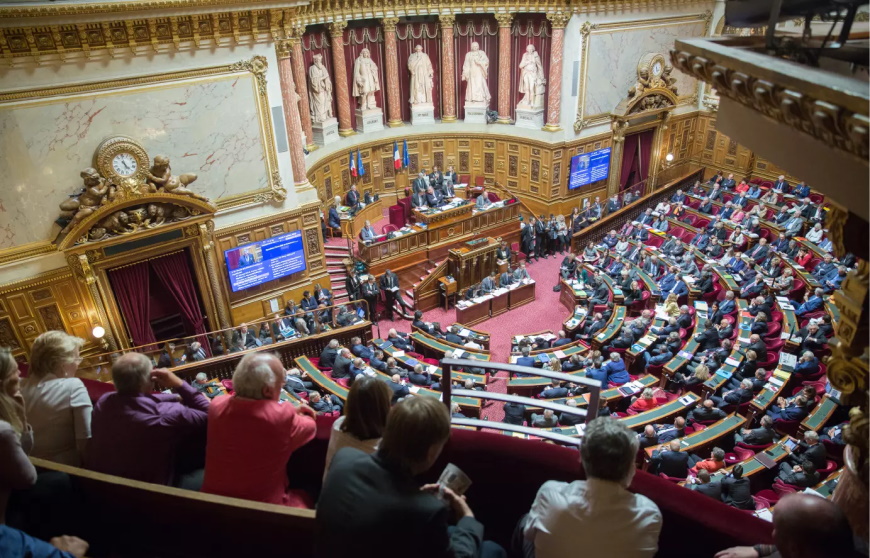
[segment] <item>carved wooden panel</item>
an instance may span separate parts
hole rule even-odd
[[[351,183],[349,169],[343,169],[341,173],[342,187],[342,191],[346,191],[350,189]]]
[[[36,290],[31,292],[31,297],[34,302],[39,302],[47,299],[53,296],[49,287],[48,288]]]
[[[444,163],[444,151],[438,151],[433,154],[434,161],[433,165],[438,167],[439,170],[443,171],[445,170]]]
[[[704,149],[707,150],[713,150],[715,147],[716,136],[717,134],[715,130],[707,130],[706,143]]]
[[[738,144],[735,140],[729,139],[728,150],[728,154],[732,156],[735,156],[737,152],[737,148]]]
[[[284,225],[282,224],[275,224],[270,227],[270,232],[272,236],[276,236],[281,234],[284,233]]]
[[[325,200],[328,203],[334,196],[332,186],[332,181],[331,177],[324,178]]]
[[[489,174],[494,174],[494,153],[484,153],[484,173]]]
[[[508,159],[508,176],[513,177],[518,177],[518,157],[515,155],[510,155]]]
[[[8,347],[14,351],[20,349],[21,347],[11,323],[8,318],[0,318],[0,346]]]
[[[58,330],[63,331],[65,328],[61,317],[56,305],[52,304],[52,305],[40,307],[38,311],[46,330]]]
[[[305,233],[307,252],[310,255],[316,255],[321,253],[321,243],[319,230],[315,228],[310,229],[306,229]]]
[[[415,153],[409,155],[409,164],[408,169],[410,173],[415,174],[419,173],[419,155]]]
[[[394,163],[392,158],[388,157],[383,157],[382,161],[383,165],[383,176],[386,178],[390,178],[394,177]]]
[[[519,145],[514,143],[508,143],[508,151],[511,152],[518,152],[519,150]]]
[[[531,163],[531,174],[530,178],[532,182],[538,182],[540,179],[540,161],[534,158]]]
[[[557,162],[553,164],[552,183],[554,185],[558,185],[560,181],[561,177],[561,170],[562,162]]]
[[[370,172],[366,172],[366,173],[363,177],[363,183],[366,184],[371,184],[373,172],[372,173],[370,168]]]
[[[469,158],[470,160],[469,152],[465,151],[459,153],[459,173],[470,173],[469,166]]]

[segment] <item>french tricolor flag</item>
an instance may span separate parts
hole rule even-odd
[[[351,176],[356,177],[358,176],[357,170],[356,163],[353,151],[350,151],[349,156],[349,168]]]
[[[397,171],[402,167],[402,162],[399,149],[396,141],[394,141],[394,167]]]

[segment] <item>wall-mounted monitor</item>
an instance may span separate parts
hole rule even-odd
[[[571,158],[569,181],[569,189],[574,189],[607,179],[609,175],[611,149],[610,147],[586,153],[577,155]]]
[[[292,232],[233,248],[225,251],[225,258],[231,290],[235,292],[253,287],[269,281],[302,271],[306,270],[306,263],[301,230]]]

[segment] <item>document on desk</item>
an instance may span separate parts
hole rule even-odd
[[[467,329],[461,329],[459,333],[457,334],[461,337],[467,337],[473,333],[469,330]]]
[[[557,350],[553,352],[554,356],[561,360],[562,358],[563,360],[566,356],[566,355],[563,351],[559,350]]]
[[[697,400],[690,395],[685,395],[687,396],[682,397],[679,399],[680,403],[684,406],[687,406],[692,404]]]

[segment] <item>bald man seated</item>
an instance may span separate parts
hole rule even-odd
[[[752,547],[733,547],[716,553],[715,558],[741,558],[775,556],[786,558],[820,558],[833,557],[842,558],[859,556],[854,548],[853,537],[849,524],[843,512],[832,502],[818,496],[800,493],[792,493],[779,500],[773,511],[774,536],[774,545],[759,544]]]

